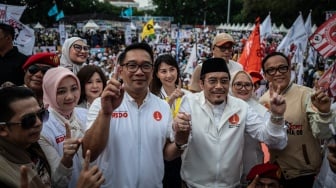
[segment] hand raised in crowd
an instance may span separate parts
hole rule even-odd
[[[91,154],[90,150],[87,150],[85,155],[85,159],[84,159],[82,171],[81,170],[80,176],[77,183],[77,188],[98,188],[104,183],[105,179],[102,172],[99,169],[96,165],[90,168],[90,162]]]
[[[69,124],[67,123],[65,123],[66,132],[65,139],[63,146],[63,156],[61,160],[61,161],[64,166],[68,168],[72,167],[73,161],[73,157],[77,152],[82,142],[82,139],[75,138],[71,138],[71,129]]]
[[[281,95],[280,94],[280,87],[279,85],[276,91],[275,91],[272,83],[269,84],[270,102],[270,110],[273,115],[279,116],[283,116],[285,112],[286,108],[286,103],[285,98]]]
[[[330,111],[331,101],[328,95],[321,89],[317,89],[315,93],[311,95],[311,100],[313,105],[317,108],[319,112],[324,113],[329,113]]]
[[[179,82],[178,86],[168,98],[168,101],[167,101],[170,106],[172,106],[172,105],[175,101],[176,99],[183,96],[184,94],[184,93],[181,89],[181,80],[179,80]]]
[[[20,188],[29,188],[28,179],[28,174],[27,170],[28,170],[26,166],[24,165],[23,164],[20,168],[20,173],[21,177],[20,182]]]
[[[328,144],[329,153],[328,154],[327,158],[329,162],[329,165],[331,169],[335,174],[336,172],[336,144],[332,143],[334,144]]]
[[[186,144],[188,141],[189,136],[191,129],[191,115],[184,112],[179,112],[175,118],[174,119],[173,128],[175,132],[175,143],[180,144]]]
[[[106,86],[102,93],[101,98],[101,103],[103,115],[104,114],[110,115],[121,103],[123,98],[124,92],[124,90],[121,83],[118,81],[119,73],[119,66],[118,66],[114,68],[116,69],[115,74],[113,74],[113,77],[109,80],[108,81]]]

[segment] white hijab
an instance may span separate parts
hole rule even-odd
[[[83,41],[86,45],[86,40],[83,39],[78,37],[73,37],[66,39],[63,45],[62,50],[62,54],[60,60],[60,66],[70,69],[74,74],[78,74],[77,73],[80,69],[83,66],[71,61],[69,53],[70,53],[70,48],[74,42],[78,41],[79,40]]]

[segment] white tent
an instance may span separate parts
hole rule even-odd
[[[155,23],[154,28],[155,29],[162,29],[162,27],[157,23]]]
[[[100,28],[93,20],[90,20],[83,26],[83,30],[86,31],[91,29],[96,30]]]
[[[45,27],[38,22],[37,23],[34,27],[34,29],[43,29]]]

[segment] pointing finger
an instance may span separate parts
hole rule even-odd
[[[119,79],[119,72],[120,66],[121,65],[117,64],[114,69],[114,73],[112,77],[113,78],[117,80]]]
[[[21,177],[20,184],[21,184],[20,188],[28,188],[28,180],[27,167],[24,165],[23,164],[20,168],[20,173]]]
[[[65,123],[66,133],[65,138],[71,138],[71,132],[70,125],[67,123]]]
[[[179,91],[182,87],[182,82],[180,78],[178,78],[179,80],[177,89],[179,89]]]
[[[85,171],[89,170],[89,167],[91,154],[90,150],[87,150],[85,156],[84,163],[83,164],[83,168]]]
[[[274,97],[273,96],[274,91],[272,82],[269,83],[269,88],[270,98]]]

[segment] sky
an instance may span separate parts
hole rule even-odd
[[[134,1],[138,2],[140,7],[148,6],[148,1],[150,0],[136,0]]]

